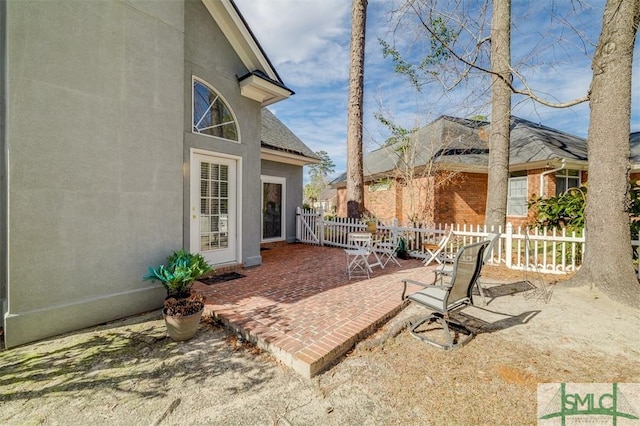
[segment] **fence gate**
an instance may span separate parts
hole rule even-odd
[[[322,209],[314,210],[304,210],[297,206],[296,213],[296,238],[299,242],[313,244],[323,245],[322,237],[323,233],[323,223],[322,219],[323,215]]]

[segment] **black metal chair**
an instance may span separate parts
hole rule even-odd
[[[408,300],[433,311],[430,315],[417,321],[411,325],[410,331],[413,336],[425,342],[446,350],[460,347],[473,338],[473,332],[460,322],[452,320],[450,315],[472,304],[472,289],[479,277],[483,264],[483,252],[491,242],[486,240],[480,242],[464,246],[459,249],[456,256],[451,274],[451,282],[446,285],[435,285],[407,279],[402,281],[404,285],[402,300]],[[438,322],[444,333],[444,342],[429,338],[427,334],[438,329],[421,329],[422,324],[429,325],[434,322]],[[414,293],[407,295],[407,284],[419,285],[422,289]],[[461,338],[460,334],[466,336]]]

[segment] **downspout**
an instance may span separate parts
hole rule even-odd
[[[540,198],[544,198],[545,194],[544,187],[544,177],[549,174],[552,173],[562,170],[566,167],[566,160],[562,159],[560,167],[559,167],[555,169],[549,170],[541,173],[540,178]]]

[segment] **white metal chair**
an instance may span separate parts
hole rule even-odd
[[[397,259],[397,253],[400,243],[400,237],[398,232],[394,232],[390,239],[377,242],[374,245],[374,252],[378,255],[379,259],[382,269],[391,261],[400,267],[400,264]]]
[[[443,264],[443,260],[441,258],[442,253],[454,233],[450,230],[447,230],[442,236],[440,240],[437,244],[423,244],[423,248],[426,256],[424,262],[423,260],[425,266],[428,266],[431,262],[435,261],[439,264]]]
[[[411,335],[425,342],[446,349],[452,349],[463,345],[473,337],[473,332],[462,323],[452,320],[450,316],[453,312],[463,309],[472,304],[472,289],[480,274],[483,263],[483,253],[490,241],[485,240],[480,242],[461,247],[457,254],[452,272],[450,285],[435,285],[407,279],[402,281],[404,285],[402,300],[409,300],[432,311],[430,315],[412,324],[410,329]],[[444,342],[427,336],[436,329],[420,329],[423,324],[429,325],[434,322],[439,322],[444,334]],[[407,284],[419,285],[422,289],[406,296]],[[461,333],[467,337],[460,337]],[[455,333],[452,338],[452,329]]]
[[[365,232],[360,233],[349,233],[347,237],[347,243],[348,247],[344,250],[346,255],[347,263],[347,271],[350,280],[353,276],[365,276],[369,278],[372,271],[372,266],[378,265],[382,266],[382,264],[373,250],[373,243],[372,234]],[[376,258],[377,262],[369,263],[369,257],[372,253]]]

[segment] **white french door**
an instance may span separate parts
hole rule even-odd
[[[198,153],[192,153],[191,160],[191,195],[190,220],[191,252],[200,252],[211,265],[238,262],[237,237],[237,160]]]

